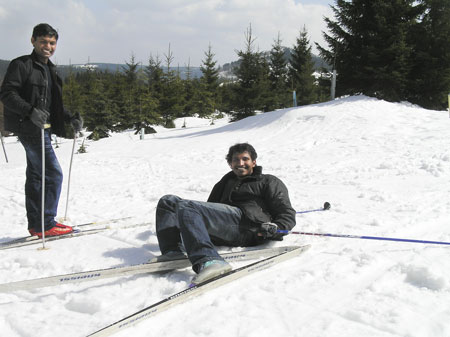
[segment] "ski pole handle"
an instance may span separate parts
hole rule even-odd
[[[315,209],[311,210],[299,211],[295,213],[297,214],[301,214],[313,212],[325,211],[330,209],[331,206],[329,202],[325,202],[323,208]]]

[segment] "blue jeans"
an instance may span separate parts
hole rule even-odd
[[[239,224],[242,216],[242,211],[238,208],[224,204],[189,200],[182,199],[174,195],[165,195],[158,202],[156,213],[156,228],[159,245],[162,254],[172,251],[180,251],[183,244],[193,267],[194,271],[198,271],[199,266],[203,263],[209,260],[223,260],[217,252],[212,241],[226,245],[233,246],[240,246],[244,235],[245,234],[241,233]]]
[[[20,135],[18,137],[25,149],[27,161],[25,190],[28,225],[28,229],[33,229],[38,232],[42,232],[41,219],[42,179],[42,141],[40,137]],[[45,197],[44,220],[45,230],[51,229],[56,223],[55,218],[59,201],[63,176],[62,171],[51,144],[51,135],[49,130],[44,130],[45,154]]]

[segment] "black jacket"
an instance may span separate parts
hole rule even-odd
[[[47,95],[47,76],[43,65],[39,63],[35,51],[30,55],[22,56],[11,61],[8,68],[0,90],[0,99],[4,105],[4,129],[11,132],[31,136],[40,136],[40,130],[30,119],[30,115],[34,107],[42,108]],[[48,64],[52,79],[52,94],[51,98],[52,104],[50,114],[51,131],[59,136],[64,137],[65,133],[64,122],[69,122],[72,116],[63,108],[62,93],[62,80],[56,73],[54,64],[49,59]]]
[[[257,165],[254,169],[253,174],[242,179],[238,179],[232,171],[226,174],[213,188],[207,201],[227,204],[233,206],[240,208],[243,213],[240,225],[245,229],[257,234],[260,224],[266,222],[271,222],[277,224],[280,229],[290,230],[296,225],[296,213],[291,205],[287,189],[283,182],[275,176],[267,174],[262,174],[262,167]]]

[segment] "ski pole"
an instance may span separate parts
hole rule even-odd
[[[5,148],[3,136],[1,132],[0,131],[0,136],[2,145],[5,158],[5,159],[8,164],[8,160],[6,150]]]
[[[344,238],[362,239],[373,240],[391,241],[402,242],[418,243],[429,244],[450,245],[450,242],[440,241],[417,240],[415,239],[393,238],[388,237],[368,236],[349,235],[343,234],[319,233],[303,232],[283,230],[278,230],[277,233],[288,234],[308,235],[315,236],[333,237]]]
[[[325,202],[323,208],[315,209],[311,210],[299,211],[295,213],[297,214],[301,214],[313,212],[317,212],[322,211],[329,210],[331,206],[329,202]]]
[[[72,167],[74,152],[77,136],[77,132],[75,132],[74,135],[74,137],[72,149],[70,162],[69,166],[68,183],[67,193],[66,206],[64,218],[64,220],[67,220],[68,207],[69,203],[69,197],[70,187],[71,175]]]
[[[45,129],[50,128],[51,124],[44,124],[44,126],[41,130],[42,155],[42,183],[41,204],[41,219],[42,241],[42,249],[44,250],[46,249],[45,244],[45,224],[44,226],[45,220]]]

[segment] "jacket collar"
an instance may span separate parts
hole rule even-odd
[[[242,178],[243,180],[250,179],[259,179],[262,173],[262,166],[260,166],[256,165],[253,169],[253,171],[252,175],[248,176],[246,176],[243,178]],[[233,171],[231,171],[226,174],[226,176],[227,178],[232,177],[236,177],[236,176]]]
[[[42,63],[40,62],[38,57],[35,51],[33,50],[30,56],[31,56],[31,57],[33,61],[34,62],[39,64],[42,65]],[[48,63],[46,64],[50,67],[52,67],[56,66],[50,61],[52,60],[48,59]]]

